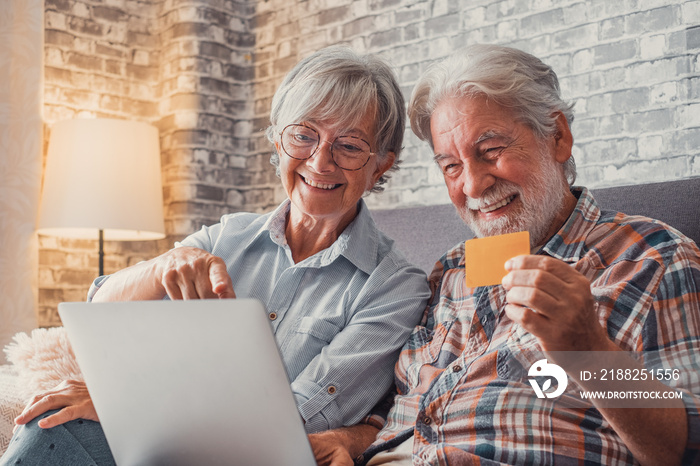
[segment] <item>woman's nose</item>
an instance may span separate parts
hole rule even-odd
[[[320,140],[319,145],[314,153],[307,161],[316,172],[319,173],[329,172],[335,170],[337,167],[333,159],[331,149],[332,143],[328,141]]]

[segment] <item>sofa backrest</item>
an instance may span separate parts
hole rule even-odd
[[[438,259],[451,247],[474,236],[461,220],[452,204],[431,206],[421,206],[404,208],[373,210],[372,215],[379,228],[395,240],[398,247],[410,261],[429,273]],[[700,244],[700,177],[688,179],[647,184],[591,189],[596,200],[603,210],[615,210],[631,215],[642,215],[660,220],[672,226]]]

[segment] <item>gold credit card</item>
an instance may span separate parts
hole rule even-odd
[[[487,237],[470,239],[465,242],[465,267],[466,287],[472,287],[487,286],[500,284],[507,272],[504,266],[506,261],[518,255],[530,255],[530,240],[528,231],[519,232]]]

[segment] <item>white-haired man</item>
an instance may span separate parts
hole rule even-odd
[[[552,69],[531,55],[508,47],[479,45],[467,47],[427,71],[414,90],[409,108],[412,130],[430,143],[452,200],[465,222],[480,237],[528,230],[532,254],[509,259],[501,285],[466,288],[464,244],[456,246],[441,258],[430,278],[433,296],[422,320],[403,349],[395,369],[396,396],[359,425],[310,437],[320,464],[458,464],[678,464],[692,461],[700,441],[698,414],[698,350],[700,346],[700,250],[691,240],[658,221],[600,210],[588,189],[572,186],[576,174],[572,156],[572,108],[560,98],[558,80]],[[557,399],[537,398],[527,370],[547,358],[566,369],[574,387],[596,389],[611,374],[647,374],[654,361],[685,384],[672,390],[684,398],[637,405],[650,408],[630,409],[623,403],[574,399],[570,394]],[[671,390],[657,380],[630,377],[619,382],[626,393],[646,391],[661,393]],[[597,377],[583,377],[584,371],[612,361],[618,366],[600,367]],[[631,355],[641,355],[645,365],[632,361]]]

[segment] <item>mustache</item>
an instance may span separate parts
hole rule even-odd
[[[478,210],[484,208],[501,201],[515,194],[523,195],[520,186],[510,182],[499,180],[496,184],[489,188],[483,195],[478,198],[472,198],[468,196],[466,197],[465,207],[471,210]]]

